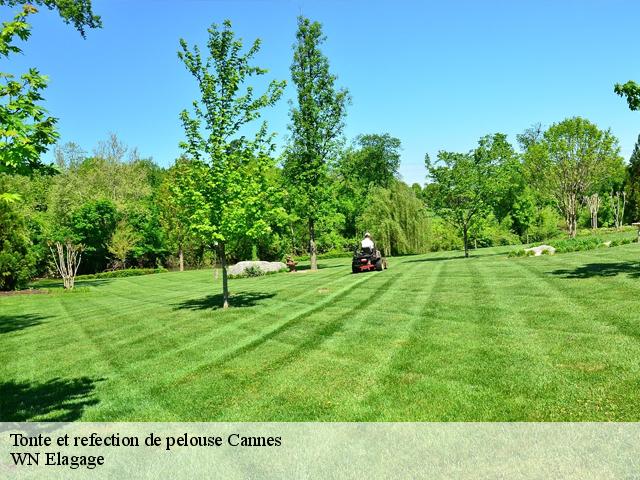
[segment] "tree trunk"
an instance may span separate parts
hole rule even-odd
[[[219,244],[219,254],[222,272],[223,294],[223,309],[227,309],[229,306],[229,298],[228,285],[227,272],[226,257],[224,241]]]
[[[179,257],[179,271],[182,272],[184,271],[184,255],[182,246],[180,246],[179,249],[178,253]]]
[[[469,258],[468,245],[468,230],[466,225],[464,226],[463,227],[463,236],[464,250],[464,254],[465,258]]]
[[[575,213],[570,213],[567,220],[569,231],[569,235],[572,239],[576,237],[577,229],[577,221]]]
[[[311,268],[312,272],[317,270],[317,252],[315,240],[315,227],[313,219],[309,219],[309,240],[310,260]]]

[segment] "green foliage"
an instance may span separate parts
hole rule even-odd
[[[620,96],[626,98],[630,110],[640,110],[640,84],[630,80],[623,84],[616,84],[614,87],[614,92]]]
[[[502,221],[498,221],[493,214],[489,215],[476,222],[470,232],[470,239],[473,241],[476,248],[511,245],[521,243],[520,238],[516,233],[512,232],[513,223],[510,216],[506,216]]]
[[[0,202],[0,290],[12,290],[24,287],[33,275],[36,260],[31,249],[32,245],[23,219],[10,205]]]
[[[47,84],[47,78],[33,68],[17,79],[12,74],[0,72],[0,173],[21,174],[29,174],[37,170],[52,172],[52,170],[40,162],[40,156],[47,151],[50,146],[56,142],[58,135],[55,129],[56,119],[46,115],[46,110],[39,104],[43,100],[42,93]],[[10,22],[3,23],[0,33],[0,56],[8,57],[10,53],[20,53],[20,49],[12,43],[16,36],[22,40],[27,40],[30,35],[30,26],[27,22],[27,16],[38,11],[30,5],[25,5],[24,9]]]
[[[586,195],[596,192],[605,184],[614,172],[621,172],[622,159],[619,155],[618,141],[609,130],[603,131],[588,120],[578,117],[574,117],[552,125],[543,135],[542,140],[532,144],[525,153],[525,160],[530,179],[536,187],[551,198],[564,217],[571,237],[576,235],[579,207]]]
[[[265,274],[259,266],[255,265],[245,268],[244,272],[245,276],[250,277],[252,277],[261,276]]]
[[[80,275],[76,276],[76,281],[81,280],[99,279],[118,278],[138,276],[160,273],[164,273],[168,271],[166,268],[160,268],[133,268],[109,271],[91,274]]]
[[[62,20],[67,24],[72,24],[74,27],[84,38],[86,34],[85,28],[102,28],[102,23],[101,18],[93,13],[92,8],[91,0],[0,0],[0,5],[12,7],[18,5],[22,5],[33,8],[33,5],[43,6],[51,10],[57,10]]]
[[[134,248],[140,237],[132,227],[123,221],[119,221],[112,235],[108,245],[108,251],[118,259],[121,264],[123,269],[126,268],[126,261],[129,254]]]
[[[316,244],[316,225],[325,216],[332,214],[331,203],[332,192],[329,180],[329,162],[336,160],[341,143],[346,107],[350,100],[347,90],[336,90],[335,86],[336,76],[329,72],[329,62],[326,56],[321,53],[320,46],[325,40],[320,23],[311,21],[307,18],[299,16],[293,62],[291,66],[292,79],[297,91],[297,103],[291,107],[290,141],[285,155],[283,172],[291,195],[291,202],[295,212],[308,227],[310,253],[312,260],[311,268],[315,270]]]
[[[425,209],[421,201],[417,199],[413,190],[402,182],[394,180],[389,188],[377,187],[372,187],[364,208],[357,222],[358,228],[361,233],[370,232],[378,249],[386,255],[398,255],[422,253],[428,251],[429,220]]]
[[[29,175],[36,171],[53,173],[55,169],[42,163],[40,158],[58,138],[56,127],[57,120],[49,115],[41,104],[43,100],[42,91],[47,87],[47,78],[39,73],[37,69],[31,68],[28,72],[18,76],[0,71],[0,173]],[[0,0],[0,5],[10,6],[23,5],[21,11],[15,15],[12,21],[4,22],[0,31],[0,56],[7,57],[11,54],[21,53],[21,49],[14,43],[16,39],[27,41],[31,33],[31,26],[28,22],[28,16],[37,13],[34,4],[58,10],[63,21],[73,24],[84,38],[85,32],[84,27],[95,28],[101,26],[100,18],[91,12],[91,0]],[[10,198],[9,193],[0,191],[0,200]]]
[[[432,163],[427,155],[424,159],[430,182],[427,200],[429,207],[459,230],[462,234],[465,256],[468,256],[469,242],[469,232],[481,217],[489,212],[491,206],[490,201],[494,197],[500,183],[496,180],[500,158],[496,156],[492,150],[494,145],[501,139],[500,133],[492,137],[488,136],[480,139],[477,149],[467,154],[439,151],[437,162]]]
[[[601,235],[594,235],[590,233],[588,234],[567,239],[554,239],[547,242],[556,249],[556,253],[564,253],[593,250],[600,248],[615,247],[630,244],[636,241],[635,237],[625,236],[617,236],[609,240],[605,237]],[[508,257],[516,257],[532,255],[534,252],[527,252],[523,249],[516,249],[508,253]],[[542,255],[547,255],[549,252],[542,251]]]
[[[108,244],[116,228],[118,217],[118,213],[114,204],[105,200],[100,200],[86,203],[73,214],[71,219],[70,230],[71,237],[74,243],[80,244],[84,247],[82,260],[80,267],[80,272],[94,272],[103,270],[107,267],[109,256]],[[68,232],[60,231],[59,236],[67,236]]]
[[[431,221],[431,229],[429,239],[429,251],[441,251],[460,250],[464,248],[464,246],[459,234],[458,229],[442,218],[437,216],[432,216]]]
[[[555,248],[557,253],[564,253],[578,251],[592,250],[597,248],[604,243],[601,237],[594,236],[592,237],[580,237],[562,240],[557,240],[552,242],[552,246]]]
[[[627,168],[627,179],[626,183],[627,201],[626,216],[629,222],[632,223],[640,221],[640,135],[639,135],[630,158],[628,167]]]
[[[170,247],[175,252],[184,254],[184,249],[191,238],[189,227],[189,222],[188,211],[181,207],[185,202],[181,189],[172,188],[177,184],[180,177],[187,174],[188,170],[188,159],[184,158],[180,158],[175,163],[166,173],[156,195],[156,200],[158,207],[160,224],[166,233]]]
[[[342,176],[349,179],[364,191],[371,185],[385,188],[389,188],[394,180],[398,175],[398,171],[400,164],[401,141],[387,133],[382,134],[370,134],[358,135],[355,140],[354,145],[341,159],[338,167]]]
[[[560,225],[562,221],[562,219],[557,212],[556,208],[549,206],[545,206],[538,211],[533,224],[529,230],[528,241],[539,241],[555,237],[561,233]]]
[[[192,159],[187,172],[178,177],[174,190],[183,208],[188,212],[190,229],[209,244],[217,243],[219,256],[224,264],[226,260],[225,243],[232,242],[239,237],[258,238],[269,233],[269,226],[265,220],[265,210],[271,191],[266,180],[267,171],[274,165],[270,155],[273,149],[272,136],[268,134],[266,122],[261,125],[252,141],[239,131],[258,118],[261,110],[276,103],[283,93],[285,82],[271,81],[263,95],[256,97],[252,86],[243,87],[252,77],[264,75],[266,70],[250,65],[261,44],[257,39],[246,53],[241,53],[243,45],[235,36],[227,19],[221,29],[215,24],[208,29],[208,55],[204,60],[197,46],[190,49],[185,40],[180,40],[181,49],[177,54],[198,83],[202,100],[193,104],[193,116],[183,109],[181,116],[187,140],[180,145]],[[228,293],[226,281],[226,269],[223,269],[223,306],[228,306]]]

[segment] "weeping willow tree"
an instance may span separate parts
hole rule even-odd
[[[423,204],[416,196],[414,191],[401,181],[393,181],[388,188],[372,187],[366,201],[365,207],[357,222],[358,230],[362,233],[369,230],[375,243],[385,256],[421,253],[428,251],[428,240],[430,228],[430,222]]]

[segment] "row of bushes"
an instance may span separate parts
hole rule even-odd
[[[168,271],[166,268],[161,267],[157,268],[135,268],[103,272],[92,274],[78,275],[75,280],[103,279],[108,278],[118,278],[163,273]]]
[[[594,249],[612,247],[629,244],[635,242],[635,238],[619,238],[608,241],[604,241],[601,237],[576,237],[578,238],[560,240],[549,243],[555,248],[556,253],[566,253],[571,252],[592,250]],[[508,257],[514,257],[533,256],[534,252],[522,248],[509,252]],[[546,250],[541,253],[544,254],[550,254]]]

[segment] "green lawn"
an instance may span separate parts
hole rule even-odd
[[[526,421],[640,420],[640,245],[633,245],[546,257],[509,259],[503,254],[512,248],[480,250],[467,260],[452,252],[392,259],[386,272],[350,275],[349,259],[324,260],[318,273],[279,274],[259,278],[231,280],[234,309],[218,310],[220,285],[209,270],[81,282],[77,292],[0,297],[0,420],[175,421]]]

